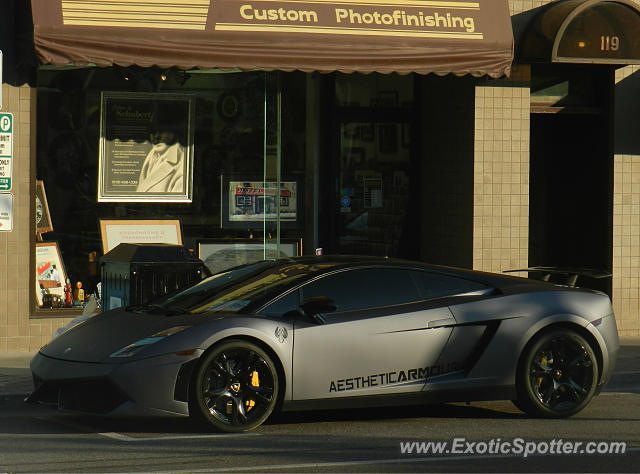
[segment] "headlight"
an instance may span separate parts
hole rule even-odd
[[[132,356],[141,350],[169,336],[173,335],[191,327],[192,326],[179,326],[164,330],[153,335],[139,340],[111,354],[110,357],[130,357]]]

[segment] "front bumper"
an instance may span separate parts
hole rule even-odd
[[[103,415],[125,416],[132,415],[138,416],[179,415],[184,416],[189,414],[187,397],[189,381],[194,367],[202,352],[197,351],[189,356],[180,356],[173,354],[123,363],[92,363],[63,360],[49,357],[39,353],[33,358],[30,365],[34,381],[34,392],[27,398],[27,402],[46,404],[62,410]]]

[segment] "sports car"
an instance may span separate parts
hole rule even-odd
[[[244,265],[211,276],[191,286],[148,303],[104,312],[68,330],[41,349],[31,362],[35,390],[27,401],[51,404],[63,410],[110,415],[188,415],[204,421],[217,431],[236,432],[257,428],[275,411],[363,407],[486,400],[513,400],[517,407],[534,417],[566,417],[581,411],[610,379],[620,345],[610,298],[604,293],[509,275],[488,273],[385,258],[342,256],[312,256],[265,261]]]

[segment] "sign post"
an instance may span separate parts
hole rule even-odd
[[[13,114],[9,113],[2,113],[0,116],[0,191],[11,191],[12,185],[12,173],[13,151]]]

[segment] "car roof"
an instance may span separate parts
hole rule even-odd
[[[318,273],[325,273],[344,268],[375,266],[383,266],[401,268],[409,268],[440,273],[444,275],[454,276],[483,282],[494,287],[519,286],[525,284],[538,286],[541,282],[511,275],[505,275],[455,267],[436,265],[417,261],[386,257],[353,255],[324,255],[320,256],[309,256],[293,257],[280,260],[281,264],[292,263],[307,265],[311,267],[316,266]]]

